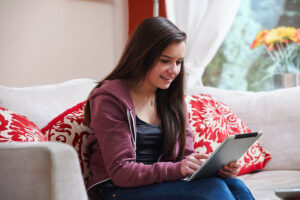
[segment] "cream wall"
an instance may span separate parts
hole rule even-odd
[[[128,30],[128,22],[127,1],[123,0],[0,0],[0,84],[15,87],[20,87],[62,82],[63,81],[75,78],[90,78],[98,80],[102,78],[112,70],[118,59],[126,42]]]

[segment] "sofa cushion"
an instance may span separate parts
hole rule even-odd
[[[44,135],[35,124],[26,117],[24,116],[8,110],[2,107],[0,107],[0,142],[41,142],[48,141],[47,139]]]
[[[280,200],[280,198],[276,196],[274,191],[278,189],[299,189],[300,187],[300,171],[298,170],[271,170],[269,171],[261,171],[257,173],[253,173],[244,175],[237,177],[240,179],[246,184],[251,191],[256,200]]]
[[[207,155],[210,155],[228,135],[232,135],[246,133],[250,133],[251,131],[244,123],[240,118],[235,115],[229,107],[220,101],[207,94],[202,94],[198,95],[194,95],[186,96],[186,100],[188,104],[189,119],[192,129],[194,133],[194,147],[197,152],[203,153]],[[265,165],[267,161],[271,159],[271,155],[267,152],[256,142],[243,156],[239,161],[241,167],[239,175],[243,174],[248,173],[255,170],[262,169]]]
[[[197,94],[204,93],[209,94],[228,105],[247,125],[250,129],[263,131],[263,135],[259,139],[259,143],[272,154],[272,158],[263,170],[280,170],[284,169],[289,170],[300,170],[300,159],[296,158],[300,151],[300,144],[299,146],[300,136],[299,132],[300,126],[300,87],[296,87],[263,92],[251,92],[227,90],[209,87],[197,87],[199,88],[194,88],[188,91],[188,94]]]
[[[86,140],[92,129],[87,126],[83,123],[84,113],[84,109],[85,101],[84,101],[67,110],[58,116],[53,119],[48,125],[41,130],[45,135],[49,141],[54,141],[59,142],[66,143],[74,147],[78,154],[81,168],[83,176],[85,183],[87,183],[89,176],[89,172],[88,161],[86,153]]]
[[[0,106],[23,115],[27,117],[37,125],[40,129],[47,125],[52,119],[69,108],[87,99],[88,95],[97,82],[95,80],[87,79],[75,79],[67,81],[57,84],[52,84],[20,88],[8,87],[0,85]]]

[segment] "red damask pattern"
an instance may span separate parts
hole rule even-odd
[[[6,143],[7,142],[43,142],[48,141],[46,137],[44,135],[35,124],[26,117],[22,115],[15,113],[4,108],[0,107],[0,142]]]
[[[66,143],[74,147],[78,154],[83,177],[86,185],[89,178],[89,169],[86,148],[86,143],[87,137],[92,131],[88,126],[84,125],[83,121],[84,115],[84,108],[85,102],[82,102],[64,112],[51,121],[48,125],[41,130],[45,135],[49,141],[54,141],[59,142]]]
[[[193,138],[195,151],[208,155],[213,152],[222,141],[229,135],[239,134],[252,132],[244,123],[241,119],[236,116],[228,106],[209,95],[205,94],[186,96],[186,100],[187,104],[189,120],[192,130],[194,133]],[[256,142],[244,155],[239,161],[241,165],[241,169],[239,175],[245,174],[258,169],[262,169],[265,165],[267,161],[271,159],[271,155]]]

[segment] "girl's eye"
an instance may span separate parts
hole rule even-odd
[[[177,61],[176,63],[177,65],[181,65],[182,63],[182,61]]]
[[[160,60],[160,62],[164,63],[168,63],[170,61],[168,60]]]

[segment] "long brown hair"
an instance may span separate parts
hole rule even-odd
[[[147,73],[158,61],[164,49],[174,42],[186,41],[186,34],[180,30],[171,22],[167,19],[162,17],[153,17],[145,20],[137,27],[130,38],[116,67],[110,74],[97,84],[97,86],[93,89],[100,87],[103,81],[108,80],[120,79],[130,81],[138,82],[144,80]],[[184,153],[185,142],[186,138],[186,121],[184,97],[184,63],[182,62],[181,67],[181,71],[166,90],[158,89],[156,93],[157,112],[161,120],[164,137],[162,152],[165,157],[171,156],[175,148],[177,139],[179,139],[179,153],[177,156],[177,160],[181,158]],[[91,115],[89,101],[87,100],[84,113],[85,123],[89,125],[91,120]]]

